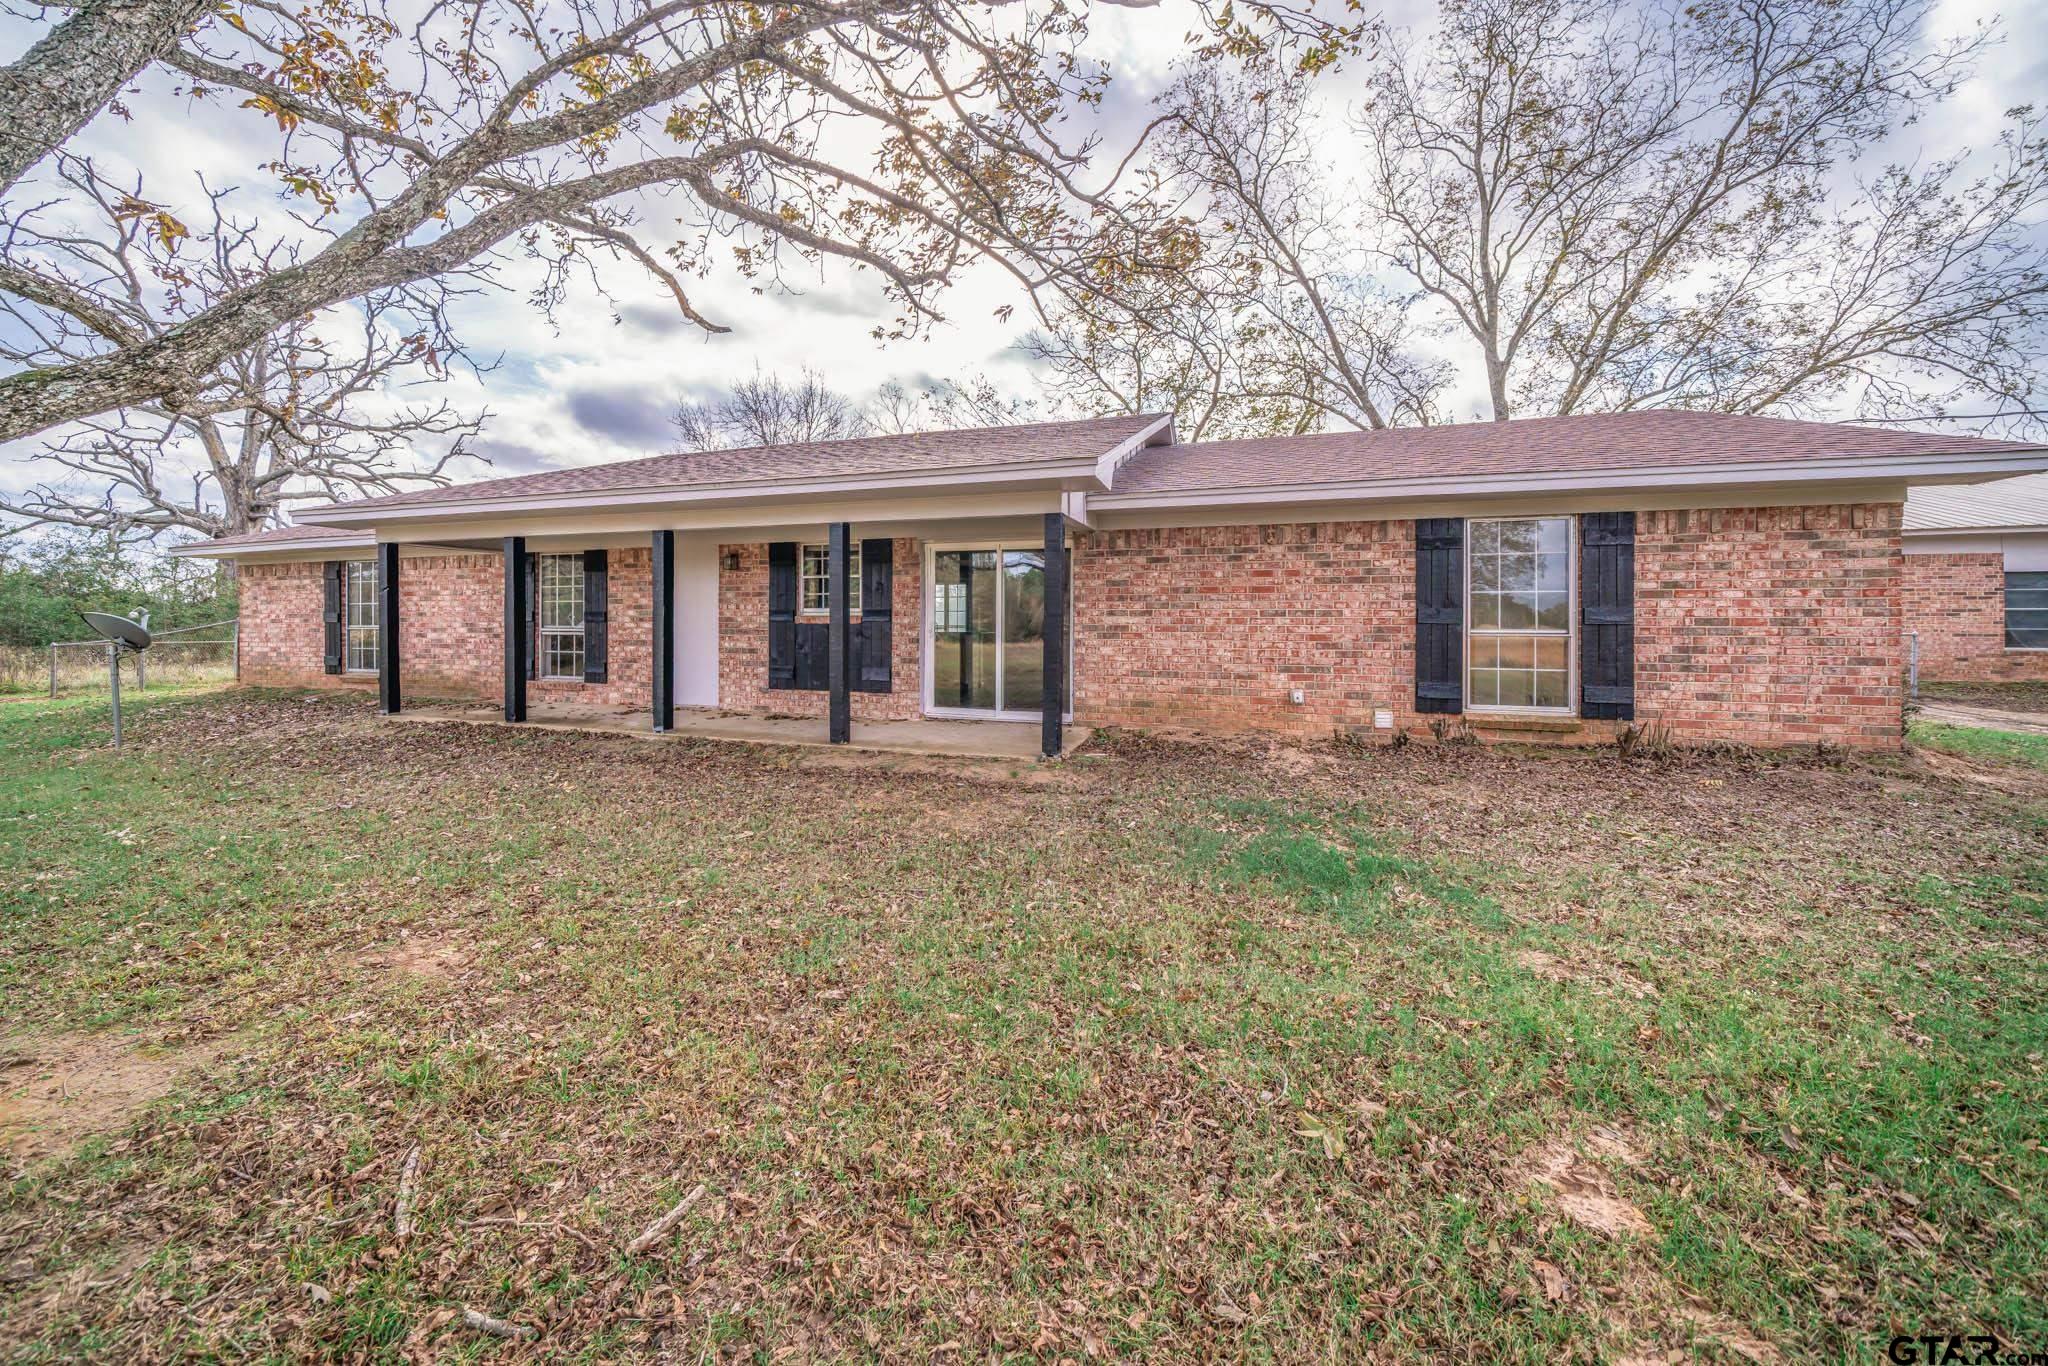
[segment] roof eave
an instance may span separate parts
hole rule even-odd
[[[1733,463],[1714,465],[1632,467],[1592,471],[1536,471],[1499,474],[1354,481],[1328,481],[1256,486],[1097,494],[1090,499],[1090,507],[1102,511],[1150,511],[1221,506],[1393,501],[1525,494],[1705,486],[1880,482],[1975,482],[2048,469],[2048,447],[2012,451],[1920,456]]]
[[[299,551],[372,548],[375,544],[374,534],[367,532],[349,536],[296,538],[263,542],[227,543],[212,541],[192,543],[169,548],[168,555],[183,558],[231,558],[262,554],[293,554]]]
[[[941,483],[956,492],[965,487],[989,490],[1036,486],[1094,492],[1103,486],[1098,473],[1100,456],[1007,465],[951,467],[803,480],[758,480],[484,498],[450,499],[398,505],[338,504],[307,508],[295,513],[293,519],[327,525],[374,526],[382,522],[486,516],[535,515],[558,511],[584,512],[711,503],[771,506],[778,503],[844,494],[927,493]]]

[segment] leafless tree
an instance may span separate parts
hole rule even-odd
[[[1584,0],[1448,0],[1437,40],[1376,71],[1357,127],[1367,152],[1367,205],[1387,231],[1387,258],[1450,314],[1483,368],[1491,417],[1674,405],[1748,412],[1806,410],[1858,387],[1865,407],[1978,394],[2031,407],[2048,258],[2030,227],[2048,190],[2037,124],[2022,110],[2004,140],[2005,165],[1973,180],[1961,160],[1857,174],[1882,141],[1950,93],[1982,37],[1930,45],[1925,36],[1930,0],[1729,0],[1623,9]]]
[[[295,317],[224,360],[207,402],[177,410],[146,400],[69,425],[32,455],[52,476],[21,495],[0,499],[0,511],[127,536],[182,530],[213,538],[262,528],[294,499],[324,500],[447,481],[442,472],[480,428],[484,415],[466,416],[447,403],[394,402],[392,389],[441,378],[447,346],[438,298],[402,288],[373,293],[314,317]],[[0,295],[0,359],[19,364],[60,363],[166,334],[250,282],[293,267],[294,249],[263,240],[253,225],[230,217],[224,191],[207,195],[211,219],[194,232],[141,199],[136,183],[110,183],[86,160],[59,152],[55,171],[71,194],[65,206],[91,205],[93,222],[31,209],[7,225],[6,250],[32,249],[72,302],[64,309],[39,309],[32,298]]]
[[[34,165],[53,152],[112,101],[122,86],[147,66],[169,53],[196,25],[218,9],[213,0],[86,0],[62,19],[18,60],[0,69],[0,109],[7,113],[0,125],[0,195],[4,193]]]
[[[805,367],[795,379],[759,372],[710,399],[685,401],[671,417],[684,450],[708,450],[833,440],[865,436],[1020,424],[1036,420],[1040,407],[1038,400],[1005,392],[987,375],[975,374],[956,379],[926,378],[915,382],[887,381],[863,402],[830,387],[819,372]]]
[[[913,384],[892,380],[881,385],[866,406],[868,421],[878,431],[892,433],[1020,425],[1041,419],[1042,405],[1038,399],[1006,391],[986,374],[974,373],[952,379],[928,378]]]
[[[768,287],[786,267],[832,259],[879,275],[897,311],[883,336],[912,332],[938,316],[937,295],[970,260],[998,261],[1032,296],[1093,290],[1105,265],[1102,221],[1125,221],[1113,166],[1091,180],[1093,141],[1066,142],[1056,127],[1069,109],[1099,97],[1109,74],[1085,56],[1086,0],[990,5],[962,0],[790,0],[767,9],[743,0],[562,0],[536,6],[513,0],[397,8],[394,0],[358,6],[248,6],[199,30],[161,58],[184,75],[194,101],[233,103],[275,124],[281,143],[271,171],[304,207],[319,250],[229,292],[162,333],[109,344],[88,357],[38,363],[0,381],[0,441],[145,402],[190,412],[216,402],[224,365],[283,323],[367,294],[487,272],[502,250],[526,251],[550,263],[550,281],[593,253],[621,256],[654,275],[684,315],[708,332],[724,328],[694,305],[685,282],[722,264]],[[1282,0],[1218,3],[1208,10],[1206,49],[1235,58],[1286,41],[1307,71],[1354,45],[1357,28],[1329,24]],[[6,258],[0,289],[71,317],[90,310],[41,255]],[[683,227],[681,241],[649,241],[638,215],[653,204]],[[1143,250],[1151,238],[1139,231],[1108,240]],[[47,85],[55,66],[26,73]]]
[[[1480,380],[1487,417],[1667,406],[1792,414],[1854,409],[1868,418],[1930,417],[1964,408],[2032,415],[2040,405],[2048,263],[2048,148],[2033,110],[2022,109],[1970,154],[1909,167],[1876,165],[1891,137],[1936,107],[1966,70],[1984,34],[1940,45],[1926,39],[1930,0],[1445,0],[1438,30],[1389,42],[1348,128],[1307,89],[1266,69],[1197,65],[1169,90],[1149,170],[1159,211],[1185,214],[1194,251],[1180,271],[1125,271],[1107,296],[1081,296],[1026,342],[1067,404],[1175,408],[1183,432],[1224,434],[1436,421],[1455,374]]]
[[[680,403],[672,418],[683,448],[700,451],[737,447],[782,445],[834,440],[870,435],[875,429],[867,414],[851,399],[827,385],[822,375],[806,366],[795,381],[759,371],[713,399]]]
[[[1413,348],[1405,300],[1375,280],[1370,252],[1321,148],[1305,86],[1268,61],[1242,69],[1196,64],[1163,96],[1154,167],[1168,211],[1186,215],[1199,253],[1165,271],[1134,272],[1110,298],[1083,296],[1064,306],[1054,327],[1029,336],[1024,349],[1049,369],[1053,389],[1075,406],[1098,394],[1125,411],[1173,410],[1188,439],[1304,431],[1333,424],[1367,428],[1428,421],[1446,370],[1419,357]]]

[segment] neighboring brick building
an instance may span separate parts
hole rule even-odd
[[[1904,615],[1910,646],[1917,644],[1918,675],[1928,681],[2015,681],[2048,678],[2048,476],[2026,476],[1979,485],[1913,488],[1906,504],[1903,579]]]
[[[1901,734],[1908,622],[1919,623],[1922,662],[2016,669],[2003,565],[1979,551],[1919,555],[1901,506],[1910,480],[1979,480],[2048,467],[2048,453],[2012,443],[1703,414],[1639,414],[1176,446],[1166,419],[1139,417],[705,454],[559,470],[320,509],[318,523],[191,549],[242,562],[244,683],[379,687],[388,707],[408,696],[502,699],[509,715],[569,701],[645,710],[661,695],[681,706],[828,718],[839,695],[853,721],[939,716],[1037,720],[1055,748],[1060,722],[1324,735],[1469,726],[1482,734],[1589,742],[1638,724],[1683,740],[1895,746]],[[398,669],[385,671],[380,641],[396,616]],[[848,587],[843,624],[832,622],[835,567]],[[2048,642],[2048,574],[2040,624]]]

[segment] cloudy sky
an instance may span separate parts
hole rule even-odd
[[[442,386],[454,403],[493,414],[480,448],[492,462],[464,473],[504,473],[654,454],[670,447],[668,414],[681,399],[706,396],[757,369],[788,374],[812,366],[843,391],[863,398],[881,383],[984,372],[1018,393],[1032,392],[1032,375],[1013,347],[1031,319],[1009,278],[993,268],[978,268],[943,300],[950,321],[914,342],[877,343],[870,330],[893,317],[873,279],[829,263],[808,279],[791,277],[789,291],[762,295],[729,271],[696,284],[695,300],[707,315],[732,327],[731,334],[707,338],[678,315],[662,290],[628,264],[609,266],[603,275],[617,306],[582,284],[550,323],[524,297],[533,283],[516,263],[503,272],[504,289],[466,301],[457,317],[458,330],[495,369]],[[105,166],[189,167],[217,186],[246,186],[237,203],[244,212],[278,215],[274,185],[260,164],[275,154],[275,127],[251,111],[192,106],[172,93],[173,79],[156,72],[128,100],[134,120],[103,117],[75,144]],[[1938,115],[1900,133],[1891,154],[1904,159],[1939,156],[1973,144],[2013,105],[2048,101],[2048,5],[2033,3],[2001,15],[1991,0],[1951,0],[1939,10],[1935,27],[1944,35],[1994,21],[2005,37],[1982,58],[1975,76]],[[1115,91],[1102,116],[1108,142],[1144,119],[1148,103],[1168,81],[1188,25],[1170,12],[1098,7],[1090,44],[1115,74]],[[1400,0],[1381,11],[1407,42],[1426,41],[1433,4]],[[0,483],[17,490],[37,477],[22,442],[6,450]],[[41,25],[0,19],[0,45],[11,57],[33,40]],[[1481,392],[1475,375],[1449,406],[1460,417],[1477,414]],[[1356,73],[1328,80],[1325,90],[1333,115],[1339,115]],[[182,191],[174,176],[152,169],[151,195],[174,202]],[[649,200],[642,240],[663,241],[660,202]],[[1018,306],[1007,323],[997,317],[1004,305]],[[191,204],[197,184],[182,190]]]

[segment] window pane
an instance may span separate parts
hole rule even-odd
[[[1534,553],[1540,544],[1539,523],[1531,521],[1507,521],[1495,523],[1499,533],[1500,547],[1503,553]]]
[[[2005,596],[2005,604],[2008,612],[2025,611],[2048,610],[2048,589],[2019,589],[2008,586]]]
[[[808,613],[826,613],[830,611],[829,545],[808,543],[801,548],[801,609]],[[848,548],[849,611],[858,614],[861,609],[861,554],[859,545],[855,543]]]
[[[2006,633],[2006,647],[2017,649],[2041,649],[2048,648],[2048,629],[2018,628],[2008,626]]]
[[[583,622],[583,570],[580,556],[551,554],[538,557],[539,620],[543,630],[555,628],[581,630]]]
[[[345,568],[345,593],[344,616],[346,635],[344,667],[350,671],[375,671],[378,666],[378,607],[374,562],[349,562]]]
[[[1572,522],[1571,518],[1490,519],[1468,523],[1473,554],[1468,609],[1468,703],[1482,707],[1570,709],[1571,628]]]
[[[550,632],[543,632],[542,641],[541,672],[544,677],[557,678],[581,678],[584,671],[583,635],[579,632]]]

